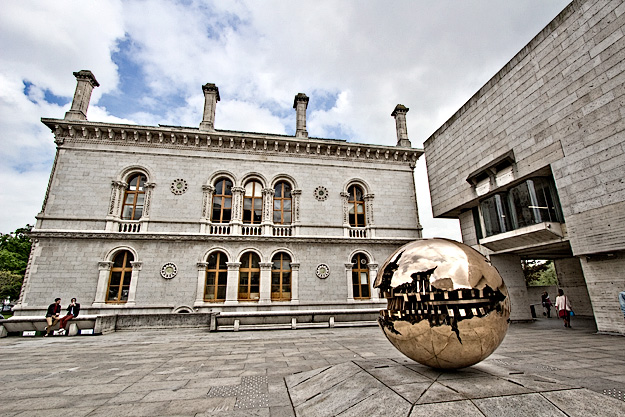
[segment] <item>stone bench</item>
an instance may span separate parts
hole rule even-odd
[[[8,319],[0,319],[0,337],[6,337],[10,333],[17,332],[21,333],[25,331],[35,331],[44,332],[47,325],[46,318],[39,316],[14,316]],[[93,330],[95,329],[98,316],[92,315],[80,315],[79,317],[71,319],[68,323],[69,327],[68,332],[69,337],[79,334],[79,331],[86,330]],[[59,325],[58,323],[53,326],[53,330],[59,330]]]
[[[216,323],[215,330],[231,330],[236,331],[248,329],[290,329],[320,327],[375,326],[381,310],[374,308],[367,309],[343,309],[321,310],[298,310],[231,312],[219,312],[215,319]]]

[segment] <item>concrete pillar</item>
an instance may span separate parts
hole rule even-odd
[[[530,304],[527,291],[526,283],[521,264],[521,260],[519,256],[513,255],[504,254],[500,255],[491,255],[490,260],[492,264],[498,271],[502,277],[507,287],[511,303],[511,313],[510,320],[515,321],[532,320],[530,308]]]
[[[239,270],[241,263],[239,262],[227,262],[226,264],[228,269],[227,276],[227,280],[226,299],[225,304],[238,304],[238,296]]]
[[[216,104],[220,99],[218,87],[211,83],[208,83],[204,85],[203,84],[202,89],[204,93],[205,99],[203,118],[202,122],[200,124],[199,129],[205,131],[214,131],[214,124],[215,118]]]
[[[96,308],[104,306],[106,301],[106,294],[110,272],[113,262],[108,261],[104,261],[98,263],[99,272],[98,279],[94,301],[92,307]]]
[[[408,137],[407,131],[406,114],[410,109],[401,104],[397,104],[391,116],[395,118],[396,123],[397,141],[397,146],[404,147],[411,147],[411,143]]]
[[[267,304],[271,303],[271,269],[273,264],[270,262],[259,262],[260,270],[260,293],[259,304]]]
[[[77,84],[71,107],[71,108],[65,115],[65,120],[87,120],[87,116],[86,116],[93,88],[99,86],[99,84],[90,70],[81,70],[81,71],[72,73],[77,79]]]
[[[619,305],[618,294],[625,289],[625,251],[584,256],[580,258],[582,268],[598,331],[605,332],[625,334],[625,321]],[[576,301],[572,296],[571,298],[572,303]],[[576,315],[578,310],[573,306]]]
[[[126,305],[131,305],[131,306],[135,305],[136,294],[139,276],[139,272],[141,271],[142,267],[142,261],[131,261],[130,263],[132,267],[132,271],[131,280],[129,288],[128,301],[127,299]]]
[[[298,288],[299,280],[299,273],[300,263],[291,262],[291,303],[299,303],[299,286]]]
[[[345,263],[346,276],[347,292],[347,301],[349,302],[354,302],[353,291],[352,274],[353,264],[351,263]]]
[[[195,306],[203,305],[204,301],[204,296],[206,281],[206,270],[208,263],[206,262],[199,262],[195,265],[197,266],[198,278],[196,291],[196,295]]]
[[[554,261],[555,268],[558,280],[558,287],[562,289],[569,299],[576,316],[593,316],[593,311],[579,258],[575,257],[559,259]],[[555,295],[553,299],[555,302]]]
[[[295,136],[307,138],[308,134],[306,128],[306,111],[309,99],[306,95],[302,93],[298,93],[294,99],[294,103],[293,108],[296,109],[296,131]]]
[[[379,289],[372,287],[377,277],[379,265],[376,263],[369,263],[368,268],[369,266],[369,284],[370,288],[371,300],[376,302],[380,300],[380,293]]]

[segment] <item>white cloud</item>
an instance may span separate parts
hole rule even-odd
[[[34,1],[6,2],[0,15],[0,112],[2,179],[17,184],[39,184],[35,204],[19,202],[8,193],[0,194],[0,209],[31,213],[39,211],[54,151],[52,136],[39,121],[39,117],[62,117],[67,109],[42,101],[45,89],[70,99],[76,85],[72,71],[91,69],[102,86],[94,90],[89,120],[196,126],[201,122],[203,101],[201,86],[207,82],[217,83],[222,101],[217,105],[216,128],[281,133],[294,132],[293,96],[300,91],[310,96],[312,109],[319,97],[338,96],[337,104],[326,110],[310,110],[307,127],[310,136],[324,137],[340,130],[352,141],[392,145],[396,143],[395,125],[390,113],[398,102],[411,108],[407,116],[409,136],[414,146],[418,146],[539,31],[567,4],[568,0],[502,2],[495,0],[442,1],[400,0],[391,3],[365,0],[287,2],[246,0],[237,2],[138,0],[98,2],[68,1],[40,2]],[[119,113],[110,103],[107,108],[97,105],[102,94],[116,92],[122,75],[112,57],[121,39],[127,40],[133,61],[151,89],[146,96],[132,98],[137,104],[160,103],[165,96],[182,97],[182,104],[158,113],[146,106],[131,113]],[[425,235],[459,235],[456,221],[431,221],[425,173],[420,160],[416,171],[420,212]],[[0,224],[0,231],[7,232],[23,225],[7,220]],[[30,99],[23,94],[23,80],[31,82]]]

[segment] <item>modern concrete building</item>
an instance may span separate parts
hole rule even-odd
[[[459,218],[464,242],[487,254],[503,275],[511,291],[514,319],[530,318],[529,304],[540,300],[528,300],[520,263],[521,259],[554,259],[560,285],[569,297],[577,315],[594,315],[599,331],[625,333],[625,325],[616,297],[625,287],[625,4],[621,1],[575,0],[566,8],[424,143],[434,217]]]
[[[407,136],[405,116],[408,109],[399,104],[393,113],[397,126],[397,146],[381,146],[307,137],[306,112],[309,99],[304,93],[295,95],[296,136],[216,130],[215,111],[220,95],[215,84],[204,84],[205,106],[200,127],[125,125],[87,121],[86,114],[92,89],[99,85],[91,71],[76,72],[77,86],[73,102],[64,119],[41,119],[54,134],[57,151],[41,213],[32,232],[34,243],[20,300],[15,308],[17,315],[40,315],[55,297],[77,297],[86,313],[103,314],[278,310],[309,310],[383,308],[386,304],[372,288],[379,264],[398,247],[421,236],[413,171],[422,150],[412,148]]]

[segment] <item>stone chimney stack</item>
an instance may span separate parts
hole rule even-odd
[[[309,97],[302,93],[298,93],[294,99],[294,103],[293,108],[296,109],[296,130],[295,137],[303,137],[307,138],[308,134],[306,128],[306,111],[309,100]]]
[[[404,147],[411,147],[411,143],[408,137],[407,131],[406,114],[410,109],[401,104],[397,104],[394,110],[391,115],[395,118],[396,123],[397,139],[397,146]]]
[[[211,83],[204,84],[202,87],[205,97],[205,102],[203,115],[203,119],[199,127],[200,130],[209,131],[215,131],[214,126],[216,106],[217,102],[221,100],[220,99],[218,87]]]
[[[65,120],[87,120],[87,116],[86,116],[93,88],[99,86],[99,84],[90,70],[82,70],[81,71],[73,73],[77,80],[77,84],[71,108],[65,115]]]

